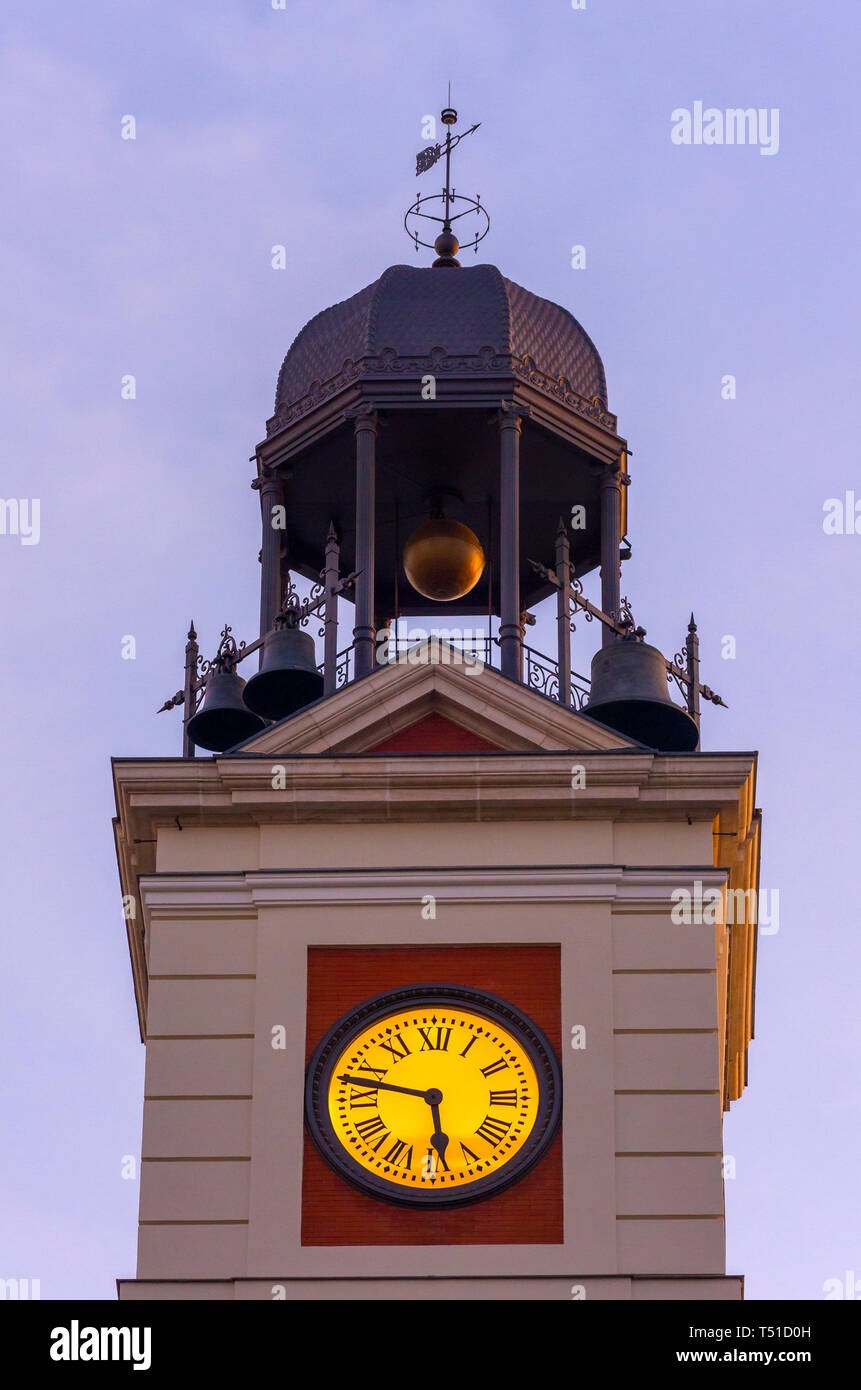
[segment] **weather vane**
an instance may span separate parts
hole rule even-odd
[[[449,85],[449,104],[441,113],[441,120],[447,128],[444,145],[437,143],[422,150],[416,155],[416,177],[433,167],[445,155],[445,184],[442,193],[420,196],[404,215],[404,227],[418,251],[419,245],[436,250],[438,258],[433,264],[437,266],[460,266],[456,257],[458,250],[476,249],[489,230],[490,218],[478,195],[474,198],[456,192],[451,183],[451,152],[464,137],[479,129],[480,122],[452,137],[451,128],[457,121],[457,112],[450,106],[451,94]],[[484,221],[469,241],[461,243],[452,228],[452,223],[471,215],[477,216]],[[441,230],[433,242],[423,240],[418,233],[418,229],[409,225],[409,218],[422,218],[441,225]],[[433,206],[437,201],[443,204],[443,216],[424,210],[429,205]],[[451,211],[455,204],[461,204],[461,211]]]

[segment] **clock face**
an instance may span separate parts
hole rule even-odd
[[[341,1176],[372,1195],[404,1205],[447,1207],[492,1196],[523,1176],[546,1151],[558,1127],[561,1104],[561,1082],[557,1059],[542,1032],[521,1011],[495,996],[459,986],[428,984],[397,990],[372,998],[333,1025],[319,1044],[309,1065],[306,1092],[306,1122],[317,1148]]]

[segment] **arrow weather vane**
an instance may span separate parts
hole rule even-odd
[[[489,215],[480,202],[480,194],[473,198],[457,194],[451,184],[451,152],[461,140],[479,128],[480,122],[452,137],[451,128],[457,121],[457,112],[451,107],[449,83],[449,104],[441,113],[441,119],[447,128],[444,146],[438,142],[420,151],[416,157],[416,177],[425,172],[445,156],[445,184],[441,194],[421,195],[405,214],[404,223],[406,231],[414,242],[417,252],[420,245],[436,250],[438,254],[435,266],[459,266],[460,262],[455,259],[458,249],[475,248],[487,233],[490,223]],[[462,247],[452,229],[452,222],[472,213],[484,218],[484,225]],[[417,230],[409,228],[409,217],[420,217],[441,224],[442,230],[433,243],[420,239]],[[422,204],[443,203],[444,216],[439,216],[423,210]],[[452,205],[459,202],[464,205],[461,211],[452,213]]]

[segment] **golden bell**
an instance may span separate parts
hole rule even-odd
[[[485,565],[485,558],[482,546],[474,532],[464,524],[450,519],[437,518],[420,525],[410,536],[404,548],[403,563],[406,576],[413,588],[426,598],[443,602],[458,599],[472,590],[481,576]]]

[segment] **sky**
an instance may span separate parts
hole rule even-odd
[[[726,1117],[728,1272],[745,1274],[748,1298],[814,1299],[861,1267],[857,1166],[861,1133],[861,937],[857,928],[859,651],[857,607],[861,531],[827,522],[861,485],[858,352],[857,7],[843,0],[819,6],[794,0],[590,0],[576,10],[568,0],[465,0],[456,8],[356,0],[212,0],[203,7],[154,0],[6,3],[0,29],[3,323],[0,358],[4,389],[0,496],[39,505],[39,531],[8,521],[0,545],[5,660],[0,678],[3,728],[0,1106],[6,1135],[0,1150],[0,1277],[40,1278],[42,1297],[110,1298],[135,1265],[138,1182],[122,1177],[125,1155],[139,1156],[143,1071],[113,847],[110,756],[177,754],[180,716],[154,712],[181,684],[185,632],[192,617],[210,655],[225,621],[249,640],[257,634],[259,511],[249,456],[265,432],[281,358],[308,317],[373,281],[388,264],[422,264],[402,230],[425,115],[439,113],[450,81],[461,124],[483,123],[460,149],[458,175],[492,212],[479,259],[573,312],[600,349],[620,432],[630,441],[629,560],[622,583],[651,639],[671,656],[695,610],[705,679],[730,707],[704,713],[703,747],[759,751],[763,889],[779,892],[779,931],[761,935],[749,1090]],[[694,103],[768,112],[772,145],[674,142]],[[572,246],[585,247],[585,267],[572,268]],[[285,269],[271,266],[276,245],[286,247]]]

